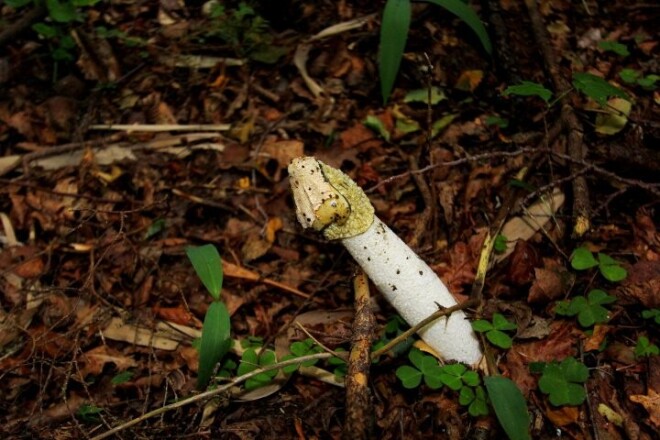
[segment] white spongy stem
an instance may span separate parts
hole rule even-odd
[[[341,240],[347,249],[380,291],[410,325],[414,326],[437,310],[439,305],[445,307],[455,306],[457,302],[433,270],[386,225],[376,217],[368,230],[360,235]],[[483,357],[479,342],[471,327],[470,322],[462,311],[456,311],[448,318],[442,317],[418,332],[424,341],[446,360],[454,360],[475,366]]]

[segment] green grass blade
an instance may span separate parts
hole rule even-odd
[[[411,17],[411,6],[409,0],[388,0],[383,11],[383,17],[381,26],[379,60],[379,72],[381,83],[381,92],[384,105],[389,98],[399,69],[402,56],[405,48]]]
[[[484,382],[495,413],[502,427],[510,440],[527,440],[531,439],[529,428],[530,420],[526,402],[521,392],[512,380],[499,376],[484,377]]]
[[[203,325],[200,349],[197,389],[203,389],[207,385],[215,366],[227,352],[230,346],[231,341],[230,336],[230,319],[228,311],[224,303],[215,300],[208,308]]]
[[[439,6],[454,14],[467,24],[476,34],[487,53],[492,54],[492,46],[486,29],[474,10],[460,0],[423,0],[425,1]]]
[[[218,252],[214,245],[209,244],[198,247],[186,247],[186,253],[200,279],[211,295],[216,301],[220,299],[220,292],[222,287],[223,277],[222,261]]]

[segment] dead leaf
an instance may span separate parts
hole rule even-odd
[[[467,70],[462,72],[456,82],[455,87],[456,89],[469,92],[473,92],[477,88],[481,82],[484,76],[484,72],[481,70]]]
[[[615,295],[624,299],[630,302],[636,303],[638,302],[649,308],[655,308],[660,307],[660,295],[657,294],[660,292],[660,261],[650,261],[640,260],[631,267],[628,272],[628,276],[615,291]]]
[[[112,363],[119,372],[127,370],[129,368],[137,366],[137,362],[132,358],[124,355],[118,351],[110,348],[105,345],[101,345],[86,352],[82,355],[79,362],[84,365],[80,370],[81,379],[85,379],[88,374],[97,375],[101,374],[106,364]]]
[[[501,261],[510,255],[514,248],[516,240],[528,240],[538,231],[546,227],[555,214],[563,204],[565,200],[565,196],[560,190],[556,189],[550,198],[544,197],[539,201],[527,208],[524,215],[513,218],[506,222],[500,233],[507,239],[507,250],[501,254],[496,255],[493,261],[497,262]]]
[[[532,282],[534,278],[534,271],[536,267],[540,265],[539,257],[534,247],[530,245],[527,241],[517,241],[513,252],[511,255],[507,271],[507,280],[517,286],[523,286]]]
[[[631,401],[641,404],[647,411],[649,415],[649,420],[655,427],[660,429],[660,394],[653,389],[649,389],[647,395],[632,395],[629,397]]]
[[[579,408],[575,406],[564,406],[559,408],[549,407],[545,409],[545,414],[548,418],[555,426],[562,427],[569,425],[573,423],[577,422],[579,415]]]
[[[265,237],[267,242],[272,243],[275,241],[276,236],[276,232],[283,228],[283,223],[280,217],[271,217],[267,222],[265,230]]]
[[[595,325],[593,331],[592,335],[588,337],[584,344],[584,350],[586,352],[600,349],[603,342],[608,334],[612,328],[611,326],[603,325]]]
[[[202,322],[198,319],[187,309],[181,305],[176,307],[163,307],[155,306],[154,311],[157,317],[169,321],[182,325],[193,326],[196,328],[202,328]]]
[[[528,302],[546,304],[562,297],[568,291],[575,281],[575,274],[569,271],[561,265],[553,260],[548,259],[544,259],[544,268],[534,268],[535,277],[529,291]]]

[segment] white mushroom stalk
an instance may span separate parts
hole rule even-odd
[[[386,225],[374,215],[374,208],[366,195],[356,183],[341,171],[335,169],[312,157],[301,157],[293,160],[288,168],[291,186],[296,206],[296,215],[303,228],[312,228],[321,232],[327,239],[340,241],[363,269],[379,290],[412,327],[436,311],[439,306],[450,307],[458,304],[444,284],[430,267],[423,261]],[[482,359],[482,353],[479,343],[463,311],[456,311],[448,317],[442,317],[420,330],[419,336],[444,359],[475,365]]]

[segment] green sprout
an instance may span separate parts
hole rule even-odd
[[[586,270],[597,266],[600,272],[608,281],[615,282],[621,281],[627,277],[627,273],[626,269],[622,267],[620,263],[605,253],[598,253],[597,257],[585,247],[578,247],[573,252],[571,256],[571,266],[576,270]]]
[[[655,324],[660,325],[660,309],[655,308],[642,311],[642,317],[645,319],[652,319]]]
[[[198,247],[187,247],[186,253],[200,279],[214,300],[210,305],[206,313],[203,325],[199,353],[200,352],[197,388],[202,389],[207,385],[216,366],[228,351],[231,345],[230,330],[230,316],[224,303],[220,300],[223,278],[222,262],[216,247],[210,244]]]
[[[317,353],[319,353],[323,350],[310,338],[305,340],[292,343],[289,348],[291,354],[285,356],[281,359],[283,361]],[[295,372],[301,365],[307,367],[315,365],[319,360],[310,360],[304,362],[301,364],[296,364],[283,367],[283,371],[288,374]]]
[[[237,370],[237,375],[240,376],[251,372],[257,369],[275,364],[277,360],[275,352],[271,350],[266,350],[258,356],[257,353],[257,349],[251,348],[244,352]],[[245,382],[245,390],[252,390],[269,384],[276,375],[278,370],[274,369],[260,373],[249,379]]]
[[[640,336],[638,339],[634,350],[634,354],[636,358],[647,357],[660,354],[660,350],[657,345],[651,343],[646,336]]]
[[[582,404],[586,397],[586,393],[583,385],[588,378],[589,372],[586,366],[575,359],[570,357],[565,359],[561,363],[555,362],[546,364],[543,368],[543,372],[538,384],[541,391],[549,396],[550,403],[555,406],[562,406],[569,405],[574,406]]]
[[[486,338],[494,345],[501,348],[506,349],[510,348],[513,342],[511,338],[505,331],[511,331],[516,329],[517,325],[509,321],[502,315],[496,312],[493,316],[492,322],[482,319],[471,322],[474,331],[481,333],[485,333]]]
[[[561,301],[557,302],[556,312],[560,315],[565,316],[577,316],[578,321],[582,327],[590,327],[594,325],[606,322],[609,318],[609,310],[602,306],[612,303],[616,301],[616,297],[609,295],[604,291],[599,289],[593,289],[588,293],[587,297],[581,296],[576,297],[569,301]]]

